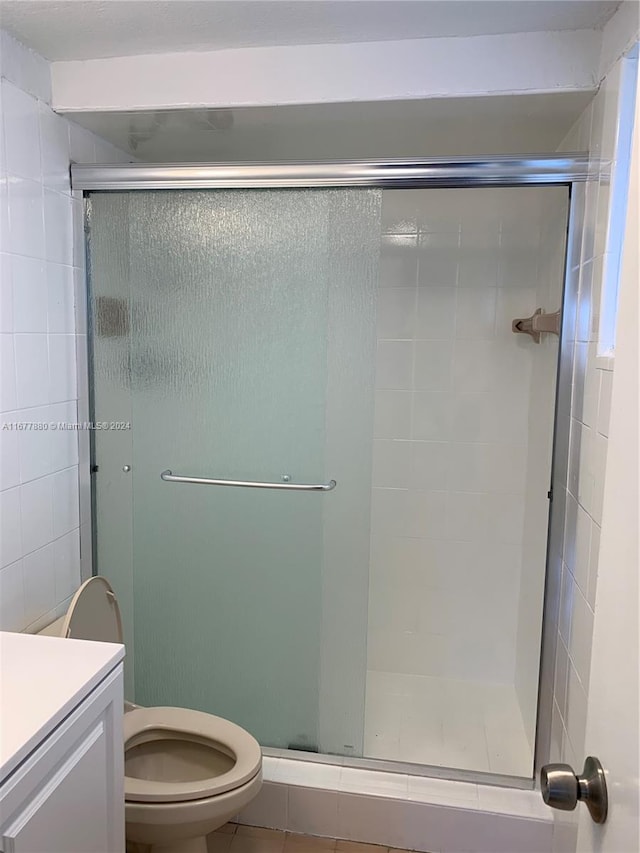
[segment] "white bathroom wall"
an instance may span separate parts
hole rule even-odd
[[[48,63],[1,32],[0,135],[1,389],[0,469],[1,505],[0,630],[33,630],[58,616],[81,581],[80,524],[90,521],[79,516],[79,457],[88,473],[88,432],[52,429],[50,425],[88,420],[84,304],[84,248],[81,199],[70,192],[69,162],[120,162],[131,158],[74,123],[56,116],[49,107],[50,89]],[[17,428],[17,424],[35,424],[33,428]]]
[[[525,512],[522,557],[522,568],[518,600],[517,635],[515,654],[515,688],[530,749],[534,749],[543,611],[549,508],[548,492],[551,486],[550,462],[552,457],[559,337],[545,334],[534,348],[531,375],[528,426],[528,455],[526,469]],[[537,280],[535,294],[535,307],[550,313],[562,309],[569,198],[567,188],[546,188],[545,195],[545,214],[540,224]]]
[[[383,202],[384,230],[378,310],[378,352],[374,443],[368,670],[513,685],[524,528],[532,363],[541,350],[528,337],[512,335],[511,319],[531,314],[540,299],[538,272],[539,238],[552,195],[560,209],[567,193],[555,188],[386,191]],[[549,479],[550,442],[535,462]],[[547,516],[535,515],[541,529],[532,532],[544,543]],[[534,585],[540,588],[544,572],[543,548]],[[549,436],[551,413],[547,407],[539,415]],[[545,294],[543,305],[552,311],[558,307]],[[557,270],[556,289],[561,288],[561,270]],[[553,389],[554,364],[547,384]]]
[[[531,32],[373,42],[285,45],[155,53],[53,62],[53,104],[58,111],[129,111],[186,108],[261,106],[277,104],[310,104],[397,100],[590,90],[598,83],[597,70],[602,35],[596,28],[571,31]]]
[[[612,378],[615,357],[598,357],[601,298],[610,299],[617,288],[608,276],[616,274],[614,267],[608,264],[612,254],[618,252],[622,235],[616,226],[621,220],[624,226],[624,211],[611,206],[611,179],[630,157],[631,127],[627,117],[633,113],[637,71],[637,48],[618,61],[604,79],[598,94],[574,126],[561,147],[562,151],[588,150],[600,177],[587,185],[584,215],[584,232],[579,254],[573,261],[571,272],[579,281],[574,340],[574,368],[571,413],[568,478],[565,487],[557,498],[566,503],[566,518],[562,553],[551,553],[551,559],[561,563],[562,582],[557,637],[552,732],[551,760],[561,760],[580,768],[583,762],[595,596],[597,582],[603,493]]]

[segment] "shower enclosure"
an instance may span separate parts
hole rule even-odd
[[[252,732],[264,747],[373,760],[422,772],[489,774],[519,780],[532,778],[536,743],[559,338],[553,331],[526,335],[535,311],[562,312],[570,186],[583,175],[579,159],[502,160],[483,163],[413,163],[224,167],[74,167],[74,186],[86,190],[93,421],[106,427],[93,432],[94,570],[111,580],[122,608],[127,646],[127,697],[141,704],[182,705],[227,717]]]

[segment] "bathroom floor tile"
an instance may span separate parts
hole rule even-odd
[[[379,845],[342,840],[338,840],[336,844],[336,853],[381,853],[382,850],[387,850],[388,848]]]
[[[325,837],[305,835],[277,830],[229,823],[207,837],[208,853],[272,853],[279,851],[286,853],[407,853],[407,851],[389,848],[385,845],[368,844]],[[131,853],[139,853],[136,849]]]
[[[261,827],[256,827],[248,825],[238,825],[235,834],[239,836],[245,836],[274,841],[282,841],[284,844],[284,835],[286,834],[279,830]]]
[[[333,853],[336,848],[336,840],[331,838],[303,835],[292,833],[287,833],[284,848],[284,853]]]
[[[286,834],[282,831],[244,825],[239,825],[232,839],[229,850],[233,853],[283,853]]]
[[[207,853],[229,853],[234,834],[222,829],[207,836]],[[129,853],[128,847],[126,852]]]

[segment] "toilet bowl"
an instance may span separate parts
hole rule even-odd
[[[207,853],[205,836],[226,823],[256,796],[262,786],[262,757],[259,744],[249,733],[232,722],[204,712],[176,707],[135,707],[124,714],[125,790],[126,841],[150,846],[152,853]],[[106,580],[98,576],[87,580],[74,596],[65,615],[39,633],[78,639],[122,642],[122,625],[116,596]]]

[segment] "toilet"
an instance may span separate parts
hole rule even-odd
[[[248,732],[231,722],[204,712],[175,707],[158,707],[133,707],[124,714],[125,787],[126,841],[151,846],[151,853],[207,853],[205,836],[226,823],[256,796],[262,786],[262,758],[260,746]],[[123,643],[121,616],[115,593],[104,577],[96,576],[85,582],[75,594],[65,615],[40,632],[45,635],[108,642]]]

